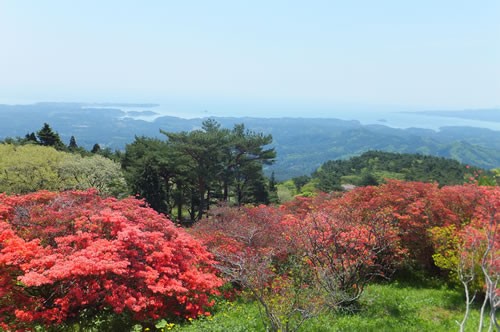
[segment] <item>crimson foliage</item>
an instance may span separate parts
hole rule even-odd
[[[409,258],[422,267],[429,269],[433,267],[433,244],[429,234],[429,229],[439,226],[460,225],[469,223],[482,194],[477,185],[452,186],[440,188],[436,184],[417,182],[408,182],[392,180],[386,184],[375,187],[361,187],[346,194],[336,202],[345,207],[345,210],[357,215],[364,220],[376,220],[382,214],[385,220],[389,219],[391,223],[397,230],[401,245],[409,254]]]
[[[213,273],[211,256],[200,243],[166,219],[134,198],[119,200],[112,198],[101,198],[92,190],[80,192],[51,193],[43,191],[22,196],[12,196],[0,195],[0,327],[7,329],[27,329],[34,324],[50,324],[61,323],[76,316],[84,310],[111,310],[117,313],[129,313],[137,321],[171,316],[194,317],[206,313],[205,309],[212,304],[209,298],[221,284],[220,279]]]
[[[429,232],[431,228],[453,226],[461,230],[477,218],[478,209],[483,209],[492,204],[493,198],[499,195],[498,189],[486,189],[473,185],[451,186],[439,188],[437,184],[416,182],[406,182],[393,180],[383,185],[357,188],[343,195],[321,194],[315,197],[300,197],[278,208],[268,207],[243,208],[238,210],[224,209],[211,219],[196,226],[195,231],[200,238],[219,259],[219,269],[228,280],[252,281],[254,288],[269,285],[269,277],[274,278],[282,271],[286,271],[287,257],[293,256],[306,259],[308,265],[300,267],[304,273],[310,270],[324,290],[331,294],[334,305],[350,304],[358,298],[365,284],[377,276],[387,276],[404,261],[435,271],[433,257],[435,246]]]
[[[263,290],[283,285],[274,281],[296,276],[297,271],[301,276],[300,281],[302,285],[293,285],[297,288],[311,288],[313,283],[329,295],[327,301],[334,307],[349,306],[357,300],[367,282],[376,276],[387,275],[406,253],[400,246],[398,230],[392,223],[392,210],[377,211],[368,216],[351,204],[350,200],[340,197],[321,196],[313,199],[300,198],[295,203],[280,207],[260,207],[233,209],[225,208],[218,210],[213,218],[196,226],[193,230],[217,258],[219,262],[218,268],[227,280],[238,282],[251,291],[268,311],[269,305],[261,294]]]

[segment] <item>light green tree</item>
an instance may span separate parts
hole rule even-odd
[[[42,189],[54,191],[60,190],[67,186],[58,175],[57,168],[64,156],[62,152],[57,151],[53,148],[33,145],[18,146],[7,144],[0,144],[0,192],[15,193],[21,194],[36,191]]]
[[[88,157],[83,157],[73,154],[66,154],[65,158],[63,158],[58,166],[58,172],[63,183],[71,184],[69,189],[79,189],[96,188],[102,195],[123,196],[127,191],[127,186],[119,164],[109,159],[99,155],[95,155]]]
[[[9,144],[0,144],[0,192],[13,193],[26,193],[41,190],[59,191],[63,190],[95,188],[105,195],[119,195],[126,192],[125,182],[119,164],[101,156],[83,157],[79,155],[58,151],[51,147],[32,145],[17,146]]]

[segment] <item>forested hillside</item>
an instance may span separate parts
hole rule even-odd
[[[244,122],[247,129],[265,134],[271,134],[273,138],[272,147],[277,151],[277,159],[273,167],[265,167],[268,175],[274,170],[277,179],[282,180],[311,173],[327,160],[344,159],[372,150],[407,153],[418,153],[452,158],[464,163],[487,169],[498,167],[500,163],[500,132],[491,130],[478,128],[444,127],[439,131],[418,128],[398,129],[380,125],[362,125],[357,121],[348,121],[333,119],[309,119],[289,118],[273,119],[251,118],[215,118],[225,128],[231,128],[236,124]],[[184,119],[172,117],[160,117],[150,122],[131,118],[129,114],[117,109],[101,108],[75,103],[44,103],[40,104],[18,106],[0,105],[0,138],[23,136],[38,129],[45,121],[59,132],[63,141],[68,143],[71,136],[75,136],[80,146],[91,149],[96,142],[103,148],[124,149],[125,145],[132,142],[135,136],[155,137],[161,139],[166,138],[159,131],[175,132],[188,131],[201,128],[204,119]]]
[[[376,185],[384,182],[388,179],[396,179],[409,181],[436,182],[442,185],[457,185],[480,177],[486,182],[488,174],[477,168],[462,164],[455,160],[438,157],[414,154],[406,154],[374,151],[364,153],[360,156],[351,158],[347,160],[334,160],[326,162],[311,175],[319,190],[328,192],[334,190],[340,190],[343,185],[350,184],[358,186],[369,185]],[[489,178],[493,179],[495,175],[491,174]]]

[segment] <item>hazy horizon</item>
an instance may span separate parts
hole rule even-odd
[[[159,103],[140,101],[135,103],[107,102],[82,102],[74,101],[61,103],[83,103],[82,107],[87,108],[119,109],[124,112],[122,117],[152,122],[161,117],[168,116],[184,119],[219,118],[270,118],[337,119],[349,121],[356,121],[363,125],[377,124],[395,128],[420,128],[438,130],[442,127],[451,126],[485,128],[496,131],[500,131],[500,108],[468,110],[415,110],[393,106],[383,106],[379,105],[375,108],[365,105],[318,105],[302,104],[286,105],[249,103],[242,105],[227,103],[197,103],[171,100],[164,103]],[[0,100],[0,105],[36,105],[37,102],[5,103]],[[77,109],[71,106],[67,108],[58,106],[54,111],[61,112]],[[59,103],[52,101],[41,101],[37,103]],[[46,111],[46,105],[39,110]],[[485,115],[483,111],[486,111],[489,115]],[[492,110],[496,114],[489,114]],[[76,116],[79,111],[74,111]],[[461,116],[456,114],[465,113]]]
[[[118,106],[118,108],[128,108],[123,105],[155,105],[146,107],[142,106],[138,107],[165,115],[169,113],[179,113],[181,117],[186,117],[181,114],[205,115],[214,116],[227,116],[232,110],[239,117],[266,115],[273,117],[280,117],[287,113],[295,117],[317,117],[346,112],[364,113],[377,112],[389,113],[414,112],[431,112],[435,111],[446,112],[485,110],[500,110],[500,106],[496,106],[476,108],[432,108],[405,106],[406,105],[383,104],[341,103],[300,102],[280,102],[272,100],[234,100],[229,99],[221,100],[210,98],[196,100],[178,99],[152,99],[144,100],[138,99],[114,100],[70,99],[66,100],[34,99],[14,99],[0,98],[0,104],[7,105],[31,105],[43,103],[67,103],[95,104],[104,107]],[[277,114],[268,114],[273,110],[277,110]]]

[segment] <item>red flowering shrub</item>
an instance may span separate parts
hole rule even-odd
[[[317,281],[328,296],[328,304],[333,307],[347,307],[356,302],[363,291],[364,286],[375,277],[386,277],[390,275],[401,261],[406,251],[401,249],[397,228],[395,227],[390,209],[377,209],[368,214],[351,201],[352,195],[323,201],[303,217],[289,215],[283,220],[288,226],[290,235],[289,241],[301,249],[313,270]]]
[[[211,305],[209,297],[221,283],[212,271],[212,257],[199,242],[151,209],[143,206],[143,202],[130,198],[121,200],[99,197],[94,190],[80,192],[51,193],[43,191],[22,196],[0,195],[0,326],[6,329],[10,326],[24,329],[31,324],[57,324],[77,315],[83,310],[88,309],[130,313],[135,320],[155,319],[170,316],[195,317],[205,313],[205,308]]]
[[[211,209],[211,217],[195,225],[192,231],[208,248],[218,260],[217,267],[225,280],[232,283],[254,299],[261,305],[264,316],[264,323],[270,331],[292,331],[297,329],[305,320],[309,318],[321,307],[317,304],[320,300],[318,294],[318,288],[313,282],[314,278],[311,270],[304,260],[299,247],[289,241],[291,233],[287,224],[283,222],[284,209],[260,205],[256,207],[244,207],[236,208],[222,207],[215,209]]]
[[[277,208],[263,206],[212,210],[213,217],[196,225],[193,230],[218,260],[218,268],[226,280],[239,284],[253,296],[262,306],[271,330],[284,330],[287,322],[295,321],[295,326],[300,326],[301,322],[319,309],[326,301],[334,308],[350,306],[357,300],[367,282],[390,271],[400,261],[404,251],[400,249],[397,229],[393,226],[390,211],[380,211],[374,215],[366,216],[345,198],[321,196],[317,198],[300,198],[298,202]],[[300,312],[303,317],[297,317]]]
[[[401,246],[407,250],[410,258],[421,266],[429,269],[433,267],[432,253],[434,253],[433,244],[428,232],[430,228],[453,225],[459,225],[470,222],[472,215],[482,194],[475,185],[454,186],[439,188],[437,184],[417,182],[407,182],[395,180],[390,180],[385,184],[376,187],[372,186],[357,188],[345,194],[341,199],[346,210],[357,214],[365,220],[376,219],[378,215],[382,214],[386,216],[397,230],[401,242]]]
[[[238,208],[220,207],[211,211],[212,215],[210,219],[196,224],[192,231],[207,247],[217,260],[217,267],[227,281],[239,284],[245,287],[260,287],[265,284],[276,275],[274,267],[282,261],[287,259],[290,249],[284,239],[284,229],[281,223],[282,212],[278,208],[263,206],[257,207],[246,207]],[[258,279],[259,286],[254,286]]]
[[[341,196],[329,196],[325,194],[312,198],[300,198],[285,205],[282,209],[288,216],[290,229],[296,228],[296,234],[289,237],[292,243],[307,250],[307,255],[316,269],[320,269],[325,285],[331,287],[330,293],[344,290],[345,299],[356,299],[362,290],[362,286],[376,274],[387,274],[405,257],[427,269],[435,268],[433,258],[436,246],[428,230],[437,227],[453,227],[461,229],[475,219],[480,207],[485,208],[488,195],[484,191],[496,192],[498,196],[498,189],[485,189],[474,185],[450,186],[439,188],[437,184],[391,180],[386,184],[378,186],[359,187]],[[336,282],[329,282],[332,277]]]

